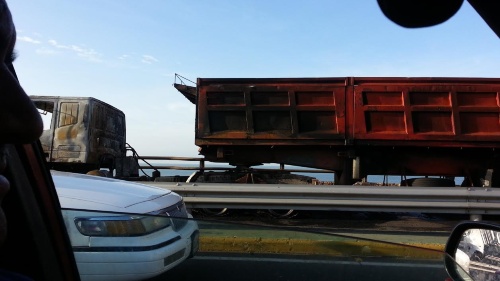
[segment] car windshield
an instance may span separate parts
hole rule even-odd
[[[499,40],[467,1],[451,19],[440,25],[418,29],[409,29],[398,26],[384,16],[376,1],[359,2],[347,1],[323,1],[312,3],[305,1],[268,3],[264,1],[214,1],[188,3],[184,1],[156,1],[145,3],[134,1],[88,1],[70,4],[60,0],[49,3],[33,3],[29,12],[21,1],[9,1],[18,32],[16,71],[27,93],[40,96],[95,97],[125,112],[127,141],[140,155],[198,157],[198,148],[195,144],[195,106],[183,97],[171,84],[181,82],[175,79],[175,72],[187,78],[184,82],[189,85],[199,77],[219,78],[357,77],[500,77],[497,63],[500,59],[498,51]],[[50,113],[42,115],[48,120]],[[329,128],[322,118],[324,128]]]
[[[461,220],[497,220],[499,195],[494,187],[500,187],[498,144],[500,140],[500,60],[498,30],[479,15],[475,1],[450,0],[449,19],[417,29],[400,23],[419,25],[412,18],[420,11],[425,22],[438,6],[413,6],[395,17],[387,1],[228,1],[154,1],[119,0],[55,1],[30,3],[10,0],[9,5],[17,31],[15,70],[19,80],[42,116],[44,124],[39,153],[51,173],[81,280],[448,280],[446,265],[454,264],[461,278],[468,280],[470,271],[496,276],[500,266],[476,269],[477,259],[488,251],[483,244],[451,257],[444,252],[446,241],[454,226]]]
[[[79,241],[72,239],[72,243],[83,280],[119,280],[105,275],[98,275],[96,268],[107,267],[110,275],[120,275],[121,280],[131,280],[141,275],[148,280],[333,280],[446,280],[447,274],[444,265],[445,259],[452,259],[435,246],[440,246],[440,238],[428,237],[427,248],[423,248],[422,238],[416,242],[404,241],[409,237],[399,237],[399,243],[383,242],[389,235],[367,231],[363,234],[356,230],[344,231],[340,235],[334,231],[312,231],[297,227],[270,227],[261,222],[239,223],[209,219],[194,219],[144,216],[129,214],[74,210],[63,210],[65,217],[72,217],[78,230],[93,232],[95,236],[89,240]],[[132,220],[144,221],[159,228],[160,236],[152,232],[143,235]],[[127,256],[135,256],[134,265],[124,265],[122,269],[119,263],[114,264],[110,258],[114,255],[122,255]],[[160,263],[162,267],[176,266],[165,272],[147,271],[153,268],[155,263]],[[96,234],[105,227],[105,220],[108,224],[106,234]],[[120,225],[121,229],[115,225],[112,231],[111,221]],[[108,256],[104,259],[96,259],[97,255]],[[430,239],[435,241],[434,248],[430,246]],[[167,255],[160,255],[160,251],[168,251]],[[193,233],[192,225],[197,225],[197,229]],[[180,240],[183,246],[176,245]],[[89,253],[95,256],[91,260]],[[84,221],[89,224],[83,227]],[[124,262],[125,256],[120,259]]]

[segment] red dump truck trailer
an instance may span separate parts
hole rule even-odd
[[[246,167],[266,163],[276,163],[331,170],[335,172],[337,183],[349,184],[368,175],[384,175],[464,177],[464,185],[478,186],[483,184],[486,177],[493,186],[500,186],[500,163],[499,159],[500,137],[500,79],[492,78],[393,78],[343,77],[332,78],[198,78],[196,88],[178,84],[173,85],[196,105],[195,143],[208,161],[229,163],[238,166]]]

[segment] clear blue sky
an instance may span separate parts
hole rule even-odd
[[[193,80],[199,77],[314,77],[387,76],[500,77],[500,40],[466,2],[451,20],[436,27],[411,30],[397,26],[384,17],[374,0],[303,1],[233,0],[220,1],[158,0],[139,1],[117,0],[87,0],[83,1],[49,0],[42,1],[8,0],[18,32],[16,71],[26,91],[32,95],[91,96],[116,106],[125,112],[127,123],[127,141],[142,155],[183,156],[197,156],[197,148],[194,144],[194,129],[195,107],[173,88],[174,72]]]

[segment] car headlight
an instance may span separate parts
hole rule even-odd
[[[168,217],[154,216],[108,216],[104,217],[83,217],[75,218],[75,223],[78,230],[81,234],[88,236],[107,236],[111,237],[137,236],[148,234],[167,227],[171,225],[171,221]]]

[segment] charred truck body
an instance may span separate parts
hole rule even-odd
[[[40,139],[45,154],[50,167],[52,169],[85,173],[91,170],[104,168],[113,171],[126,154],[126,138],[125,116],[123,112],[113,106],[91,97],[67,97],[45,96],[30,96],[32,100],[42,115],[44,122],[44,131]]]
[[[344,78],[264,78],[240,79],[198,78],[196,88],[178,84],[173,85],[196,105],[195,143],[208,161],[229,163],[238,166],[248,167],[262,163],[276,163],[331,170],[335,171],[336,183],[349,184],[368,175],[384,175],[464,177],[464,185],[479,186],[486,184],[500,187],[500,162],[499,158],[500,138],[500,79],[488,78],[369,78],[348,77]]]

